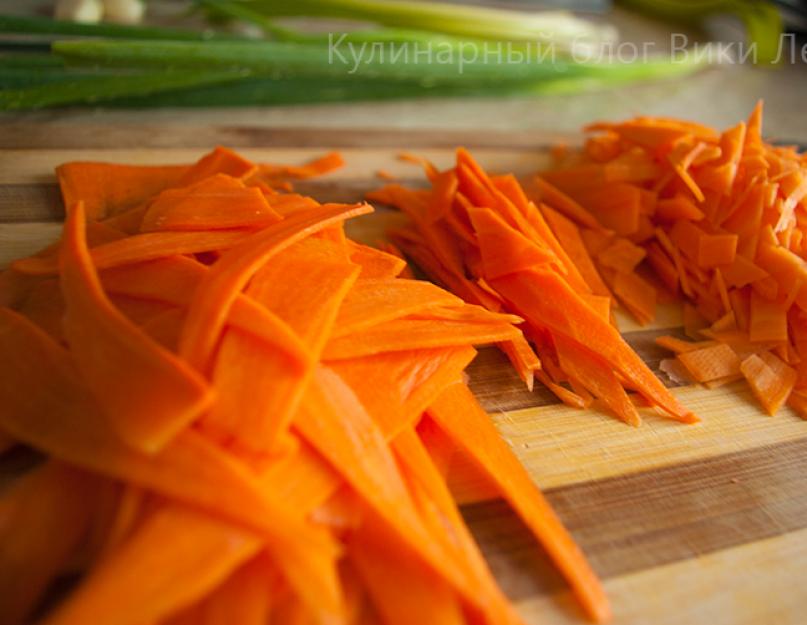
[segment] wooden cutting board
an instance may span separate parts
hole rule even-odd
[[[700,425],[686,426],[650,416],[642,427],[634,430],[606,415],[563,407],[542,387],[528,394],[497,350],[483,350],[470,370],[472,385],[506,439],[545,492],[605,582],[619,624],[799,624],[807,620],[807,593],[799,576],[807,566],[807,424],[786,409],[773,419],[762,415],[742,383],[710,391],[692,386],[673,391],[704,420]],[[266,162],[298,163],[331,149],[341,149],[348,163],[344,169],[321,179],[298,184],[296,189],[325,201],[354,201],[384,182],[376,175],[382,168],[408,184],[423,184],[419,169],[395,158],[401,150],[414,151],[445,167],[451,163],[453,145],[465,144],[490,170],[526,174],[547,165],[549,135],[395,131],[272,129],[231,126],[169,126],[66,124],[58,121],[0,126],[0,265],[40,248],[58,236],[62,211],[52,168],[67,160],[101,160],[145,164],[189,162],[217,143],[239,148],[249,157]],[[499,501],[464,507],[464,513],[499,581],[530,624],[575,623],[581,619],[563,584],[519,521]],[[623,334],[655,371],[663,353],[653,345],[654,336],[677,331],[681,321],[674,306],[661,310],[655,323],[642,329],[625,317],[619,321]],[[384,209],[350,224],[351,236],[371,243],[402,216]]]

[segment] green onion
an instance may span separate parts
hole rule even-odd
[[[527,12],[443,3],[400,0],[294,0],[233,0],[227,4],[245,6],[249,11],[271,17],[296,16],[300,15],[366,21],[399,28],[439,32],[457,36],[491,40],[540,42],[566,46],[579,45],[599,45],[615,42],[616,34],[613,28],[583,20],[565,12]]]
[[[237,40],[242,38],[210,31],[197,31],[145,26],[136,26],[108,23],[91,24],[33,16],[0,15],[0,33],[9,33],[29,35],[66,35],[82,37],[100,37],[157,40],[201,41],[212,40]]]
[[[748,41],[756,45],[758,63],[773,63],[778,56],[780,39],[783,29],[782,16],[773,2],[757,0],[619,0],[624,4],[637,10],[669,20],[686,23],[699,22],[709,16],[717,14],[734,14],[742,20],[746,28]]]
[[[99,103],[122,97],[147,96],[167,91],[179,90],[204,85],[241,80],[246,74],[234,72],[199,72],[183,71],[181,72],[153,72],[134,74],[126,74],[91,76],[72,76],[70,80],[36,85],[22,88],[0,90],[0,110],[16,110],[41,108],[80,103]]]
[[[533,82],[578,76],[624,76],[641,78],[684,74],[693,71],[705,63],[694,55],[689,55],[682,60],[659,59],[630,63],[575,63],[558,59],[552,63],[531,62],[515,64],[487,63],[485,59],[462,59],[455,54],[447,62],[425,63],[410,63],[403,59],[385,59],[369,58],[357,66],[347,53],[341,57],[334,54],[329,59],[329,50],[320,46],[278,42],[260,42],[240,43],[208,42],[203,44],[190,42],[151,42],[95,40],[54,42],[52,49],[70,62],[109,66],[190,68],[246,69],[253,73],[277,77],[325,77],[366,80],[374,78],[378,79],[408,81],[417,85],[442,84],[468,85],[474,83],[486,84],[492,88],[500,84],[514,82]]]

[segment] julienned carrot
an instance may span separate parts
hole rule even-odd
[[[187,165],[143,166],[88,162],[71,162],[59,166],[56,170],[65,206],[71,206],[80,201],[84,201],[89,219],[97,220],[108,217],[140,205],[164,189],[177,185],[189,169]]]
[[[331,335],[333,338],[359,332],[376,324],[406,316],[441,306],[456,306],[461,303],[458,298],[428,282],[413,280],[364,279],[357,282],[348,293],[339,310],[336,325]]]
[[[412,350],[466,345],[470,343],[480,345],[515,339],[520,336],[520,332],[508,322],[490,321],[486,322],[434,319],[404,319],[391,320],[368,329],[359,335],[349,335],[331,340],[323,353],[323,359],[329,361],[353,358],[394,351],[408,351]]]
[[[190,509],[168,504],[153,512],[127,540],[105,559],[72,595],[70,599],[56,610],[46,622],[50,625],[70,625],[95,621],[100,618],[106,623],[139,622],[153,622],[165,617],[179,606],[184,606],[216,587],[233,569],[253,555],[260,546],[260,541],[255,535],[228,527],[225,523]],[[121,611],[126,613],[126,621],[120,618]]]
[[[87,391],[82,388],[66,352],[28,322],[14,313],[0,310],[0,353],[26,355],[12,359],[3,357],[2,394],[7,410],[1,413],[2,426],[19,440],[48,452],[56,457],[100,473],[136,483],[174,499],[202,507],[252,530],[272,537],[272,547],[287,550],[283,566],[300,573],[292,581],[302,583],[307,576],[306,588],[295,587],[312,600],[319,593],[325,593],[315,601],[327,609],[334,609],[335,597],[327,582],[328,572],[322,569],[333,555],[333,546],[327,539],[275,503],[273,495],[264,492],[246,468],[192,431],[183,432],[156,455],[147,455],[132,450],[119,441]],[[291,549],[298,539],[309,546],[293,555]],[[288,533],[299,538],[284,540],[279,537]],[[305,552],[319,555],[306,561]]]
[[[610,616],[609,603],[604,591],[575,544],[531,480],[529,476],[510,450],[498,435],[497,431],[468,389],[463,384],[455,384],[448,387],[429,410],[429,415],[454,441],[456,445],[465,450],[486,472],[499,487],[502,495],[510,504],[542,544],[568,581],[589,616],[598,621],[606,621]]]
[[[219,334],[226,321],[227,315],[238,293],[260,267],[283,249],[304,238],[328,226],[348,218],[372,212],[372,208],[367,204],[351,206],[337,205],[325,205],[306,213],[295,214],[272,226],[251,235],[215,264],[195,293],[180,341],[180,354],[197,369],[205,371]]]
[[[126,442],[147,452],[159,450],[211,405],[212,391],[203,379],[184,362],[152,341],[146,334],[123,316],[111,303],[104,293],[88,252],[84,235],[84,206],[80,201],[68,213],[60,259],[60,278],[66,306],[64,329],[66,338],[71,345],[71,352],[88,385],[115,428]]]
[[[231,231],[224,230],[218,231],[186,232],[156,232],[140,234],[116,241],[92,247],[91,254],[93,265],[99,270],[158,259],[171,255],[195,254],[229,249],[249,237],[250,231],[239,230]],[[20,272],[32,275],[54,275],[58,273],[58,264],[55,257],[31,257],[14,261],[12,268]]]
[[[435,400],[445,386],[457,380],[476,354],[474,349],[466,346],[461,348],[448,348],[389,353],[330,363],[330,367],[351,386],[361,402],[377,422],[387,438],[391,439],[399,432],[409,426],[415,425],[422,414]]]
[[[597,123],[586,128],[591,135],[582,149],[571,153],[542,177],[568,193],[597,223],[581,233],[598,268],[617,299],[642,323],[651,319],[656,297],[643,269],[602,250],[607,247],[644,248],[648,263],[665,289],[685,297],[685,327],[695,342],[708,337],[724,343],[713,362],[699,364],[689,374],[711,386],[738,377],[738,361],[756,353],[746,366],[748,381],[765,410],[782,405],[778,389],[790,386],[773,381],[764,359],[772,348],[785,358],[787,366],[796,366],[806,353],[789,346],[807,308],[807,248],[803,216],[807,200],[807,170],[804,159],[795,149],[772,146],[762,139],[762,105],[760,101],[746,123],[740,123],[722,133],[683,121],[645,117],[614,123]],[[681,363],[692,362],[691,349],[673,345]],[[594,230],[601,225],[613,228],[618,236],[605,237]],[[567,205],[561,197],[546,202],[561,212]],[[797,381],[791,392],[798,392],[803,383]]]
[[[273,451],[279,437],[286,429],[296,409],[333,325],[342,300],[357,278],[359,269],[352,264],[344,263],[279,258],[277,262],[260,270],[253,279],[246,292],[254,300],[286,321],[297,335],[304,341],[308,356],[306,365],[296,370],[289,367],[288,358],[283,354],[256,343],[251,337],[234,328],[227,331],[222,339],[213,374],[214,384],[219,391],[218,400],[201,424],[218,436],[229,439],[243,447],[267,453]],[[298,289],[302,280],[310,285],[311,289]]]
[[[656,290],[632,272],[645,253],[630,241],[610,241],[614,234],[599,225],[594,216],[550,183],[538,182],[543,199],[555,201],[556,206],[535,207],[514,179],[490,178],[465,150],[459,149],[455,168],[438,175],[450,178],[448,172],[455,172],[458,182],[448,211],[446,195],[453,188],[449,186],[431,195],[391,185],[372,195],[402,208],[412,219],[412,227],[394,232],[398,243],[424,270],[469,302],[483,305],[494,311],[503,308],[522,317],[530,338],[551,358],[557,358],[555,341],[573,340],[578,346],[567,346],[564,369],[576,369],[570,380],[575,385],[573,392],[560,384],[560,377],[538,372],[541,361],[515,342],[502,347],[528,385],[537,374],[563,402],[586,407],[593,399],[589,394],[593,387],[604,403],[633,425],[640,421],[622,386],[628,384],[675,419],[690,422],[694,420],[610,326],[610,293],[621,295],[622,303],[648,321],[654,314]],[[651,196],[626,186],[629,180],[648,177],[656,168],[633,154],[602,179],[618,183],[618,193],[630,197],[638,221],[650,204]],[[591,361],[591,351],[603,356],[610,369],[589,381],[588,391],[583,384],[584,372],[598,369]],[[595,252],[588,247],[587,232],[604,241]],[[603,255],[605,263],[596,268],[592,257]],[[463,249],[462,263],[458,265],[453,250]],[[454,212],[463,215],[459,221],[449,218]],[[575,354],[580,362],[571,363],[571,354]]]
[[[466,565],[473,577],[473,582],[486,598],[482,606],[490,621],[504,625],[520,623],[520,618],[499,589],[482,555],[466,525],[444,479],[430,455],[430,450],[413,428],[406,428],[397,434],[393,442],[393,448],[399,461],[410,476],[410,485],[416,502],[422,510],[432,512],[426,516],[426,522],[436,540],[445,540],[447,550]],[[447,537],[439,531],[448,522],[453,532]]]
[[[163,302],[185,308],[198,285],[210,269],[206,266],[188,257],[171,255],[160,259],[113,268],[100,272],[99,276],[106,293]],[[308,360],[307,351],[298,337],[285,322],[264,307],[258,305],[250,298],[240,294],[233,303],[228,322],[253,336],[285,351],[292,360],[302,365]]]
[[[0,595],[0,609],[3,615],[3,621],[9,625],[21,625],[33,610],[48,586],[63,569],[88,529],[93,501],[100,478],[52,459],[26,475],[0,497],[0,578],[4,590]],[[58,509],[58,515],[52,513]]]
[[[457,383],[475,353],[472,342],[507,339],[504,347],[528,384],[542,365],[517,327],[522,318],[500,311],[502,301],[484,275],[466,276],[461,247],[454,247],[448,229],[429,226],[431,240],[444,247],[437,256],[452,265],[451,278],[493,311],[466,303],[436,287],[398,278],[406,264],[394,248],[382,252],[348,240],[341,225],[346,218],[370,210],[363,206],[325,205],[285,192],[287,179],[322,173],[340,163],[338,155],[300,168],[257,166],[232,151],[220,147],[170,181],[163,171],[143,189],[94,189],[79,165],[73,166],[74,192],[96,200],[102,222],[89,221],[82,229],[81,208],[70,213],[62,242],[19,264],[30,273],[5,272],[0,280],[0,301],[17,309],[0,311],[0,430],[9,443],[29,444],[99,485],[88,490],[86,541],[57,561],[29,557],[31,576],[0,560],[0,577],[18,576],[34,589],[75,562],[84,574],[80,585],[44,622],[61,625],[153,623],[163,625],[265,621],[268,609],[278,622],[331,622],[365,625],[367,610],[396,622],[417,614],[434,621],[436,604],[444,621],[497,625],[521,622],[487,568],[431,455],[434,441],[416,426],[446,388]],[[542,218],[527,219],[529,204],[511,177],[489,178],[464,154],[462,174],[440,191],[444,201],[462,181],[468,195],[489,200],[526,233],[550,232]],[[191,426],[182,410],[168,410],[181,388],[171,376],[182,370],[214,392],[213,402]],[[155,401],[181,425],[144,437],[121,436],[115,426],[122,417],[153,425]],[[545,247],[552,268],[587,290],[574,264],[556,241]],[[470,243],[468,213],[474,209],[467,198],[448,217]],[[44,502],[70,493],[67,477],[55,477]],[[422,210],[423,193],[401,193],[414,212]],[[404,579],[420,592],[402,597],[399,586],[380,583]],[[7,540],[28,546],[16,524]],[[163,228],[205,228],[195,232],[140,232]],[[377,536],[383,536],[385,551],[372,555]],[[418,332],[394,337],[401,324]],[[322,363],[324,349],[341,359]],[[27,552],[40,555],[53,540]],[[258,232],[231,232],[233,225]],[[472,258],[481,272],[482,255]],[[60,330],[67,309],[66,333]]]
[[[246,187],[240,179],[223,174],[217,174],[188,187],[165,190],[150,203],[143,217],[140,228],[143,232],[166,230],[198,230],[244,228],[259,228],[281,220],[280,215],[272,209],[262,192],[257,187]]]

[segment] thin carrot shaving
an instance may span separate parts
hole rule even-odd
[[[555,345],[571,341],[557,375],[553,375],[553,361],[540,357],[544,370],[533,373],[564,402],[581,407],[588,405],[594,397],[602,398],[612,411],[629,423],[638,424],[638,416],[625,395],[625,385],[636,390],[671,418],[689,423],[698,419],[680,404],[616,332],[610,321],[611,293],[646,323],[655,315],[656,288],[632,271],[644,259],[645,251],[627,239],[619,238],[591,220],[592,215],[570,199],[568,187],[537,181],[542,200],[549,208],[539,210],[536,205],[523,201],[516,182],[508,179],[508,195],[502,196],[493,180],[465,149],[458,149],[456,167],[440,173],[435,180],[455,174],[458,180],[457,195],[468,198],[464,210],[475,236],[469,240],[444,214],[444,208],[433,201],[434,193],[419,194],[416,201],[400,199],[414,197],[398,188],[382,190],[384,199],[391,199],[412,219],[412,226],[395,234],[396,240],[425,272],[469,302],[497,310],[502,307],[524,319],[524,327],[530,337],[547,337]],[[599,172],[604,181],[630,198],[635,217],[652,209],[651,197],[624,181],[648,176],[657,167],[638,153],[630,153],[617,163],[617,168]],[[484,281],[496,298],[486,301],[469,285],[467,276]],[[626,233],[632,230],[620,216],[612,223]],[[460,265],[446,250],[463,249]],[[570,390],[560,382],[575,380],[576,391]],[[600,365],[606,369],[595,378],[587,380]],[[516,367],[528,383],[532,376],[524,375],[524,366]],[[595,266],[592,258],[604,257],[606,262]],[[574,220],[591,227],[580,231]],[[513,358],[513,349],[504,347],[505,354]],[[610,200],[605,194],[599,195],[603,204]],[[552,205],[553,198],[564,206]],[[632,173],[631,164],[640,168]],[[585,189],[593,188],[589,179]]]
[[[48,459],[0,495],[0,610],[10,625],[21,625],[42,614],[45,625],[166,625],[294,623],[368,624],[376,618],[402,625],[422,620],[449,624],[520,625],[520,617],[496,583],[457,506],[465,497],[504,496],[551,555],[590,617],[602,623],[611,613],[604,590],[577,547],[462,380],[479,344],[497,343],[508,355],[529,387],[537,375],[569,401],[585,407],[599,398],[627,422],[639,419],[621,381],[638,367],[622,345],[609,373],[593,372],[611,357],[584,350],[581,332],[590,318],[609,328],[610,299],[575,224],[559,214],[552,225],[565,233],[558,238],[512,176],[489,177],[466,152],[458,155],[462,171],[441,172],[424,162],[436,190],[411,191],[393,184],[377,196],[403,208],[419,226],[397,233],[401,250],[462,296],[412,278],[397,245],[376,249],[348,239],[343,222],[373,210],[367,205],[324,204],[286,191],[289,180],[327,173],[343,163],[335,153],[301,166],[257,164],[222,146],[188,166],[148,167],[71,163],[58,170],[69,211],[60,241],[0,275],[0,453],[19,443],[34,448]],[[544,328],[517,313],[500,281],[538,270],[547,272],[584,294],[560,303],[580,312],[579,326],[559,328],[556,349],[546,336],[549,377],[523,332]],[[78,583],[54,604],[45,591],[53,580],[78,574]],[[656,387],[647,393],[681,418],[689,415]],[[557,357],[572,358],[571,376],[558,371]],[[458,470],[478,484],[459,490]],[[568,254],[559,238],[575,242]]]

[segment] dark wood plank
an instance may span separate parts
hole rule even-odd
[[[598,573],[607,578],[697,557],[717,551],[807,528],[807,490],[803,481],[807,465],[807,442],[806,438],[638,473],[548,490],[545,494]],[[556,591],[565,587],[527,530],[503,502],[497,501],[463,507],[463,512],[492,569],[512,598],[519,599]]]

